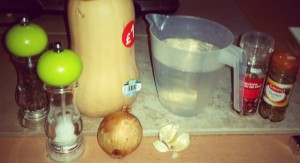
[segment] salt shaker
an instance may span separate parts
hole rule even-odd
[[[45,84],[44,86],[47,91],[50,103],[49,106],[50,107],[45,126],[45,131],[48,138],[47,143],[47,152],[49,157],[55,161],[66,162],[73,160],[81,156],[84,151],[84,138],[81,133],[83,128],[81,116],[77,108],[74,97],[75,90],[78,85],[77,80],[81,73],[82,69],[82,64],[80,58],[70,50],[63,48],[61,43],[58,42],[54,44],[54,48],[44,53],[40,58],[38,62],[37,71],[38,75]]]
[[[83,128],[80,114],[76,107],[76,105],[74,102],[74,91],[77,87],[77,83],[75,83],[70,85],[61,87],[57,87],[45,85],[46,90],[47,90],[50,102],[50,108],[45,126],[45,130],[48,138],[47,145],[47,151],[50,158],[54,160],[63,162],[72,160],[78,158],[84,151],[84,138],[81,133]]]
[[[48,100],[46,92],[43,88],[43,83],[37,75],[36,70],[36,65],[39,57],[42,52],[46,47],[48,42],[48,38],[46,33],[41,27],[36,24],[29,22],[28,18],[23,17],[19,23],[8,30],[5,38],[5,42],[8,49],[12,55],[11,58],[15,65],[17,72],[18,77],[16,89],[15,91],[16,101],[20,108],[18,116],[21,126],[28,128],[35,128],[44,126],[44,122],[48,112]]]

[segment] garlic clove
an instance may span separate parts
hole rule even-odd
[[[153,145],[156,150],[160,152],[168,152],[169,151],[169,147],[164,143],[161,141],[157,140],[153,142]]]
[[[168,124],[164,126],[160,129],[159,136],[159,140],[164,142],[167,143],[173,142],[176,138],[176,134],[177,136],[179,126],[174,124],[175,123],[171,123],[169,124]]]
[[[190,135],[187,133],[179,133],[179,126],[173,123],[172,123],[162,126],[159,133],[159,140],[157,140],[154,142],[153,143],[154,148],[158,151],[161,152],[166,152],[171,151],[173,152],[173,156],[171,157],[175,158],[178,157],[178,152],[179,152],[185,149],[189,146],[190,142]]]
[[[175,140],[174,142],[168,144],[171,151],[175,151],[177,152],[181,151],[185,149],[189,146],[190,142],[190,135],[188,133],[185,133],[178,135]]]

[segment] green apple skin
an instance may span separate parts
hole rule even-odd
[[[13,55],[21,57],[28,57],[37,55],[41,53],[46,47],[48,43],[48,37],[44,29],[37,25],[33,23],[28,24],[30,25],[25,26],[19,25],[20,24],[14,26],[8,30],[7,35],[6,33],[5,41],[7,48]]]
[[[48,85],[53,86],[66,86],[71,84],[78,80],[78,79],[82,72],[82,62],[79,56],[74,53],[73,51],[66,49],[65,49],[61,52],[56,52],[52,50],[49,50],[44,53],[39,59],[38,63],[37,64],[37,71],[38,75],[43,82]]]

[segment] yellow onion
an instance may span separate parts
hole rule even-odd
[[[106,116],[102,121],[98,129],[98,142],[101,148],[109,155],[113,157],[120,158],[124,157],[134,151],[139,145],[142,139],[143,133],[142,127],[139,120],[134,115],[130,113],[125,109],[112,113]]]

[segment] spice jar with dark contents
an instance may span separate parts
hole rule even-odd
[[[46,92],[43,88],[43,84],[37,75],[36,70],[36,65],[39,57],[42,52],[46,47],[48,42],[48,38],[46,33],[43,28],[36,24],[29,22],[29,19],[27,17],[23,17],[19,23],[10,28],[7,32],[5,39],[6,46],[9,51],[12,55],[11,57],[15,65],[18,77],[17,85],[15,92],[16,101],[20,108],[18,116],[22,126],[28,128],[35,128],[44,126],[44,122],[48,112],[48,98]]]
[[[16,101],[20,108],[19,112],[19,116],[20,124],[25,127],[30,128],[39,127],[43,127],[44,121],[47,115],[48,111],[48,103],[49,105],[47,94],[45,90],[43,89],[43,85],[42,81],[38,77],[36,71],[36,64],[38,60],[38,56],[30,57],[16,57],[14,56],[12,57],[16,67],[18,75],[17,87],[15,93]]]
[[[259,107],[259,114],[264,118],[269,118],[273,122],[278,122],[283,120],[287,108],[289,104],[289,98],[290,98],[293,85],[295,83],[298,72],[300,61],[299,57],[298,57],[293,54],[286,52],[277,52],[272,55],[267,78],[265,84],[263,93]]]
[[[247,55],[247,66],[245,67],[246,71],[245,76],[243,88],[243,104],[241,108],[233,108],[233,111],[237,114],[241,116],[247,116],[252,115],[256,113],[257,107],[260,97],[268,66],[270,56],[273,51],[274,47],[274,41],[272,37],[264,33],[255,31],[250,31],[242,35],[240,43],[240,47],[246,51]]]

